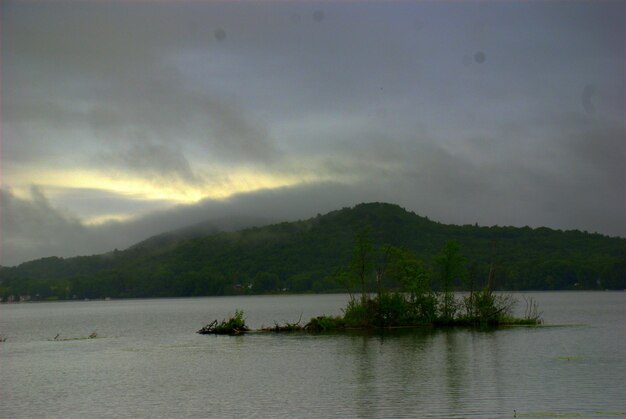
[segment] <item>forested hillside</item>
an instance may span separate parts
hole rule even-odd
[[[391,204],[371,203],[343,209],[303,221],[289,222],[225,233],[216,233],[190,239],[153,241],[151,246],[135,246],[123,251],[116,250],[106,254],[63,259],[54,257],[28,262],[19,266],[0,269],[0,296],[5,302],[9,296],[29,296],[33,299],[103,298],[189,296],[276,292],[324,292],[345,290],[345,269],[352,259],[357,233],[366,231],[377,250],[386,244],[405,249],[421,260],[428,269],[433,267],[433,258],[449,240],[457,240],[466,259],[465,269],[456,282],[458,289],[463,288],[463,275],[471,275],[480,283],[485,281],[490,267],[494,268],[495,289],[518,290],[586,289],[626,289],[625,239],[574,231],[559,231],[546,228],[482,227],[475,225],[458,226],[440,224]]]

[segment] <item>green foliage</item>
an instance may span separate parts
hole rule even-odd
[[[364,301],[360,300],[351,300],[344,310],[343,319],[347,328],[381,328],[411,326],[429,323],[429,319],[425,318],[416,302],[408,299],[406,293],[394,292],[384,292],[372,298],[369,298]]]
[[[229,332],[244,331],[248,329],[245,323],[244,313],[243,310],[236,310],[235,315],[227,320],[222,320],[216,327],[216,331],[221,332]]]
[[[244,333],[249,330],[245,323],[244,313],[243,310],[236,310],[235,315],[226,320],[226,318],[220,322],[216,320],[199,330],[197,333],[204,334],[223,334],[234,335]]]
[[[487,284],[480,292],[471,291],[468,296],[459,300],[450,289],[445,287],[445,282],[463,273],[463,264],[465,260],[457,243],[449,242],[444,245],[440,254],[434,257],[444,284],[444,291],[438,296],[429,288],[428,274],[422,263],[405,250],[391,247],[386,247],[393,256],[389,274],[396,277],[403,287],[400,291],[390,292],[380,288],[373,298],[365,293],[360,300],[351,298],[344,311],[343,322],[347,328],[387,328],[423,325],[472,326],[495,326],[503,324],[539,324],[541,320],[535,304],[527,301],[527,313],[524,319],[512,318],[512,309],[515,302],[509,295],[495,294],[491,288],[491,284]]]
[[[346,325],[344,319],[339,316],[317,316],[319,317],[312,318],[309,322],[305,327],[305,330],[313,332],[328,332],[340,330],[345,329]]]
[[[405,295],[400,293],[389,293],[383,292],[376,297],[370,304],[373,308],[375,322],[375,326],[380,327],[394,327],[412,325],[418,323],[413,305],[407,300]]]
[[[350,289],[362,293],[376,291],[380,288],[401,289],[408,293],[412,301],[422,300],[425,313],[432,301],[431,291],[435,289],[448,298],[439,300],[450,317],[452,305],[451,292],[460,289],[480,290],[488,283],[490,265],[497,266],[495,290],[592,289],[626,289],[625,239],[573,231],[560,231],[543,228],[484,227],[444,225],[406,211],[396,205],[372,203],[343,209],[307,220],[227,233],[213,233],[185,240],[155,240],[148,246],[139,246],[106,254],[63,259],[54,257],[36,260],[14,267],[0,269],[0,297],[4,300],[29,295],[35,301],[49,298],[74,299],[223,295],[250,293],[271,293],[286,288],[288,292],[325,292]],[[463,247],[465,256],[472,262],[468,271],[453,246],[442,251],[442,247],[451,239]],[[403,251],[388,253],[383,243]],[[492,251],[493,241],[497,241],[497,256]]]
[[[410,300],[408,294],[399,292],[383,293],[365,301],[354,299],[350,301],[344,310],[343,318],[333,318],[335,322],[347,328],[364,329],[424,326],[432,325],[443,326],[487,326],[510,325],[536,325],[541,323],[540,316],[516,318],[511,315],[511,311],[515,302],[509,295],[496,295],[487,291],[480,291],[470,303],[469,297],[465,297],[462,301],[455,298],[452,303],[459,307],[463,304],[473,304],[470,315],[470,307],[467,312],[457,311],[455,317],[450,317],[448,313],[444,313],[441,305],[437,305],[434,299],[426,306],[419,300]]]
[[[513,320],[512,316],[512,312],[515,302],[510,295],[495,294],[487,287],[477,293],[473,293],[463,298],[463,304],[466,312],[460,317],[474,324],[488,324],[495,325],[503,323],[509,323]]]
[[[460,253],[460,245],[454,240],[446,242],[440,254],[434,258],[435,265],[437,266],[442,292],[440,299],[441,316],[443,321],[448,321],[454,318],[458,307],[453,294],[454,281],[461,278],[464,274],[464,264],[466,260]]]
[[[373,266],[373,251],[374,247],[369,228],[362,228],[357,232],[356,241],[353,251],[353,256],[350,265],[350,270],[360,286],[361,290],[362,300],[365,301],[367,292],[367,279]]]
[[[436,320],[438,316],[437,311],[437,299],[433,291],[423,294],[418,297],[412,302],[416,315],[420,322],[431,323]]]
[[[347,327],[354,328],[361,328],[372,327],[375,319],[375,312],[371,304],[371,300],[366,299],[365,301],[352,299],[348,303],[348,304],[344,310],[344,314],[343,318]]]
[[[277,275],[266,272],[262,272],[256,276],[253,282],[253,290],[260,292],[268,292],[273,291],[279,288],[279,279]]]
[[[434,259],[436,266],[437,266],[443,287],[450,287],[453,280],[462,277],[464,273],[464,266],[466,259],[461,254],[460,244],[454,240],[450,240],[446,242],[441,251]]]
[[[425,266],[424,262],[418,259],[409,251],[405,249],[393,248],[391,253],[393,253],[391,267],[389,271],[389,275],[396,278],[400,284],[403,292],[408,293],[409,302],[415,319],[420,323],[429,322],[436,318],[437,302],[437,298],[431,286],[432,271]]]

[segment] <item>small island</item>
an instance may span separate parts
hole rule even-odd
[[[353,258],[348,268],[336,273],[346,285],[350,298],[346,307],[342,309],[343,314],[338,316],[324,315],[312,318],[304,325],[299,322],[263,328],[259,331],[272,332],[303,331],[322,332],[349,330],[377,330],[397,328],[440,327],[456,327],[489,328],[518,325],[534,326],[542,323],[541,314],[533,299],[525,299],[526,308],[524,317],[513,317],[513,309],[517,301],[509,294],[494,292],[495,265],[491,264],[485,283],[476,291],[477,273],[473,268],[466,269],[466,259],[461,255],[459,243],[448,241],[433,261],[434,271],[406,250],[386,245],[376,251],[366,230],[357,235]],[[234,316],[220,322],[216,320],[199,330],[199,334],[240,334],[250,331],[246,325],[243,310],[237,310]],[[453,283],[460,281],[464,283],[466,293],[460,296],[454,293]],[[351,290],[353,285],[360,286],[360,295],[355,295]],[[438,290],[432,287],[433,278],[437,280]],[[384,284],[393,284],[394,288],[390,289]],[[372,284],[376,291],[370,292]]]

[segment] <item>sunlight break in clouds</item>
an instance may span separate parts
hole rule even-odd
[[[52,1],[0,0],[2,136],[2,209],[12,217],[3,217],[0,264],[17,263],[35,257],[76,254],[128,246],[150,235],[231,214],[282,221],[367,201],[386,200],[441,222],[577,229],[624,236],[624,2],[617,0],[441,2],[419,1],[208,1],[185,0],[165,2],[56,0]]]
[[[266,173],[259,170],[240,167],[221,175],[219,180],[196,183],[173,182],[155,182],[140,176],[134,177],[126,173],[115,176],[111,176],[105,173],[86,170],[65,170],[27,172],[14,178],[17,187],[11,188],[17,197],[25,198],[29,196],[31,185],[36,185],[43,191],[58,189],[97,189],[134,199],[163,201],[171,205],[195,203],[203,199],[224,199],[237,194],[265,189],[272,189],[286,187],[309,182],[318,182],[324,180],[321,176],[313,174],[300,174]],[[117,218],[129,218],[132,214],[120,214]],[[93,222],[93,219],[85,219],[84,222]],[[54,201],[54,191],[50,196]]]

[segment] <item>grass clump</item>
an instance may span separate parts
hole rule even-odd
[[[236,310],[235,315],[226,320],[225,318],[219,323],[216,319],[196,332],[202,334],[239,335],[250,330],[246,325],[243,310]]]
[[[304,329],[311,332],[328,332],[340,330],[344,330],[346,328],[346,324],[344,320],[341,316],[319,316],[311,319],[304,328]]]
[[[411,301],[405,293],[395,292],[390,293],[384,292],[373,298],[369,298],[358,300],[352,299],[344,310],[344,319],[345,323],[348,328],[387,328],[413,326],[429,324],[429,316],[423,314],[421,305],[415,301]]]
[[[302,314],[301,314],[299,319],[296,323],[292,323],[285,321],[282,325],[277,322],[275,322],[273,327],[262,327],[260,331],[267,332],[290,332],[301,331],[305,329],[305,326],[301,324]]]

